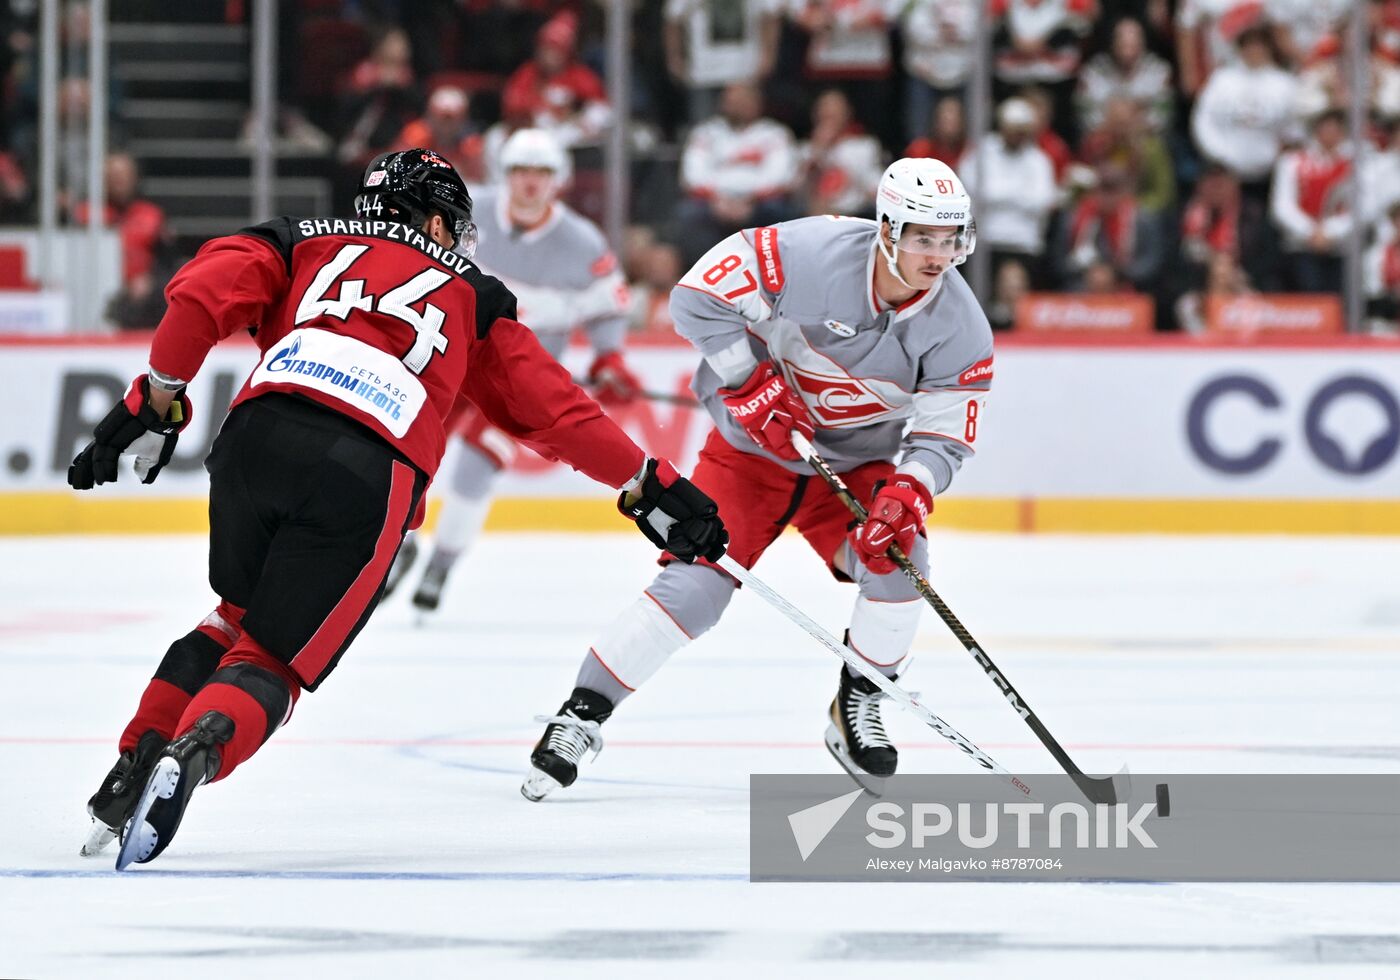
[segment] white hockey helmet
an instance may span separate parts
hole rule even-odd
[[[879,220],[889,222],[893,247],[887,248],[882,236],[876,240],[890,270],[900,281],[904,281],[897,268],[897,251],[901,246],[911,251],[948,257],[952,266],[960,265],[975,250],[976,232],[971,199],[957,174],[944,162],[931,158],[901,158],[890,165],[883,174],[876,193],[876,213]],[[920,247],[902,239],[906,225],[910,224],[933,226],[954,226],[957,230],[953,235]]]
[[[501,173],[508,174],[513,168],[522,167],[546,169],[555,175],[556,187],[561,187],[567,183],[571,175],[571,159],[551,133],[543,129],[527,128],[518,130],[509,137],[502,146],[499,160]]]

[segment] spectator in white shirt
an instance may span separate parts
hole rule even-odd
[[[957,171],[978,206],[978,254],[990,254],[994,276],[1003,262],[1015,258],[1027,268],[1034,288],[1043,288],[1047,281],[1043,260],[1046,226],[1058,196],[1051,159],[1034,141],[1036,118],[1033,108],[1023,100],[1015,98],[1004,101],[998,109],[998,131],[985,137],[977,147],[965,155]]]
[[[1018,87],[1035,84],[1046,90],[1054,103],[1053,125],[1073,141],[1077,136],[1073,107],[1075,80],[1081,64],[1084,43],[1097,16],[1097,0],[992,0],[988,11],[999,20],[993,39],[996,80],[1004,85]]]
[[[1105,107],[1112,98],[1131,98],[1142,107],[1144,121],[1149,129],[1159,134],[1165,131],[1170,121],[1173,97],[1170,66],[1164,59],[1146,49],[1145,31],[1140,21],[1126,17],[1114,24],[1110,50],[1093,57],[1081,72],[1076,99],[1081,132],[1088,133],[1102,125]]]
[[[1265,17],[1264,3],[1259,0],[1180,0],[1175,19],[1175,36],[1179,86],[1188,98],[1195,99],[1216,68],[1238,61],[1237,42],[1240,32],[1262,26],[1272,34],[1274,29]]]
[[[774,67],[780,30],[780,0],[666,0],[663,38],[667,67],[672,76],[686,87],[690,122],[696,123],[713,115],[724,86],[745,81],[761,81],[770,75]]]
[[[722,91],[719,114],[695,127],[686,142],[681,159],[681,181],[687,196],[676,209],[687,266],[695,261],[715,242],[740,229],[785,220],[793,216],[790,198],[797,176],[797,159],[793,134],[784,126],[763,116],[763,102],[756,85],[735,83]]]
[[[1298,127],[1295,112],[1298,84],[1295,77],[1276,66],[1270,36],[1266,29],[1254,26],[1240,33],[1237,42],[1241,62],[1220,67],[1211,74],[1195,105],[1190,123],[1197,147],[1207,159],[1221,164],[1239,179],[1246,197],[1266,198],[1270,173],[1284,146],[1298,138]]]
[[[903,61],[906,77],[905,102],[905,141],[912,141],[925,135],[934,106],[946,96],[962,97],[975,55],[976,19],[979,8],[975,0],[909,0],[902,19]]]
[[[862,124],[882,141],[893,145],[902,131],[902,121],[898,118],[893,80],[891,26],[895,10],[891,0],[787,0],[790,21],[808,35],[803,73],[805,81],[823,86],[838,85],[850,99]]]
[[[812,114],[813,126],[810,138],[800,149],[806,179],[806,214],[837,214],[857,216],[869,213],[885,165],[883,151],[878,141],[866,133],[855,119],[850,101],[841,90],[832,88],[822,93],[814,103]]]

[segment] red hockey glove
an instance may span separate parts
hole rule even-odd
[[[603,406],[612,406],[626,404],[637,398],[643,388],[640,381],[627,365],[620,351],[614,350],[597,355],[588,372],[588,383],[594,387],[593,397]]]
[[[800,397],[789,389],[772,364],[765,362],[759,364],[738,389],[720,388],[718,392],[727,410],[759,446],[784,459],[797,461],[801,458],[790,442],[792,431],[798,431],[810,440],[814,435],[815,423]]]
[[[192,404],[182,389],[175,398],[163,420],[149,404],[149,383],[145,374],[133,380],[125,395],[96,426],[93,440],[73,459],[68,472],[68,482],[73,489],[85,490],[117,479],[117,462],[120,455],[128,454],[136,456],[135,471],[143,484],[151,484],[171,458],[180,432],[188,423],[192,414]]]
[[[880,489],[873,500],[867,520],[851,531],[850,538],[857,557],[874,574],[888,574],[896,569],[896,564],[886,553],[892,543],[908,556],[932,508],[932,498],[922,483],[914,478],[898,474]]]
[[[648,458],[636,487],[625,488],[618,501],[618,510],[638,524],[639,529],[655,545],[688,564],[700,557],[714,562],[724,554],[729,536],[718,513],[717,504],[687,479],[679,475],[668,461]]]

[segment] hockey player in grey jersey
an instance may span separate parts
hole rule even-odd
[[[855,582],[858,591],[846,636],[850,647],[889,677],[896,676],[913,640],[924,602],[885,552],[893,542],[927,571],[924,521],[977,442],[992,371],[992,333],[969,287],[955,269],[976,246],[971,201],[954,171],[935,159],[902,159],[888,167],[877,190],[877,221],[817,216],[736,233],[712,248],[681,280],[670,299],[676,328],[704,355],[693,386],[717,425],[701,452],[693,481],[717,501],[731,535],[729,555],[749,568],[789,523],[796,527],[839,580]],[[669,562],[639,598],[606,629],[584,658],[571,696],[546,724],[521,792],[532,801],[574,781],[581,756],[602,747],[598,726],[676,650],[717,624],[737,585],[733,579],[710,565]],[[879,689],[843,666],[826,736],[827,747],[847,772],[868,786],[895,772],[898,754],[882,727]],[[792,432],[801,431],[869,505],[870,519],[850,531],[849,512],[790,445]]]
[[[626,329],[627,286],[617,262],[598,226],[557,200],[569,177],[569,158],[550,134],[533,128],[515,132],[501,148],[501,167],[506,175],[505,187],[484,190],[475,195],[479,241],[475,259],[483,270],[501,280],[516,297],[520,320],[529,324],[544,348],[558,360],[575,326],[583,326],[595,355],[588,377],[596,399],[607,408],[634,398],[641,386],[621,355]],[[437,610],[449,571],[473,543],[485,519],[498,475],[509,465],[519,448],[513,439],[493,427],[473,408],[454,423],[459,440],[457,461],[445,486],[429,559],[412,599],[414,606],[427,613]],[[404,545],[386,586],[386,595],[400,583],[419,552],[416,539]]]

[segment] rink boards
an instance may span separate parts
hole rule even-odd
[[[945,526],[992,531],[1123,532],[1400,533],[1400,343],[1362,340],[1239,342],[1149,338],[1115,343],[1015,339],[999,339],[990,402],[971,434],[978,453],[938,505],[936,520]],[[131,378],[144,369],[148,336],[108,339],[0,340],[5,380],[0,397],[0,533],[199,531],[205,524],[203,460],[227,405],[253,364],[255,351],[246,341],[216,348],[191,390],[196,415],[175,459],[152,488],[129,479],[80,497],[63,482],[68,462]],[[488,528],[599,530],[618,527],[610,492],[567,468],[523,451],[504,480]],[[688,472],[710,427],[704,412],[651,400],[612,413],[650,453],[670,457]],[[652,391],[684,395],[697,355],[687,346],[671,343],[634,344],[628,358]],[[578,344],[568,354],[569,366],[581,374],[590,353]],[[840,396],[855,405],[874,394],[845,390]]]

